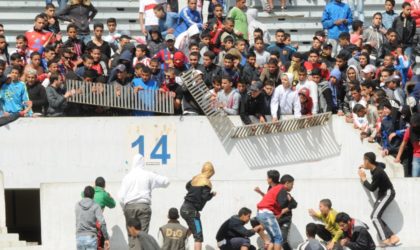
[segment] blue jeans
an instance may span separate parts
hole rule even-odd
[[[97,240],[96,236],[92,235],[85,235],[81,236],[76,236],[77,246],[77,250],[97,250]]]
[[[420,157],[413,157],[412,164],[412,177],[420,177]]]
[[[357,17],[357,19],[363,22],[364,22],[364,0],[349,0],[348,2],[349,6],[351,9],[353,13],[353,17]]]
[[[81,40],[82,42],[83,40],[84,45],[88,45],[86,44],[91,41],[91,37],[89,33],[88,35],[77,35],[77,38]]]
[[[280,228],[276,218],[273,213],[265,212],[258,212],[256,217],[259,222],[261,223],[268,234],[270,238],[272,243],[279,245],[281,245],[283,241],[283,240]]]
[[[59,7],[58,9],[60,10],[64,9],[67,5],[68,0],[57,0]],[[52,4],[52,0],[47,0],[45,1],[47,6],[47,4]]]

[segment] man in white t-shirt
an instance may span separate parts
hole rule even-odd
[[[148,31],[154,26],[158,27],[158,18],[155,16],[153,8],[157,5],[160,4],[164,4],[166,5],[167,0],[139,0],[139,18],[140,28],[143,34],[146,36],[148,35]]]
[[[318,87],[316,83],[312,81],[307,78],[307,72],[305,68],[301,67],[299,70],[298,74],[299,82],[296,86],[296,90],[298,93],[300,89],[304,87],[308,88],[310,93],[310,97],[312,98],[313,102],[312,114],[317,114],[318,112]]]

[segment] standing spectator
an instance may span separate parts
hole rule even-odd
[[[352,250],[375,250],[376,248],[375,244],[371,236],[368,231],[368,226],[364,223],[351,217],[347,214],[342,212],[337,214],[336,218],[336,222],[338,224],[344,235],[344,239],[339,240],[342,247],[346,247]]]
[[[324,29],[328,30],[328,42],[333,45],[333,56],[335,56],[337,51],[337,44],[339,35],[343,32],[349,32],[348,26],[352,24],[353,20],[352,13],[350,8],[348,4],[342,3],[342,0],[333,0],[329,3],[328,3],[323,13],[322,20],[322,24]]]
[[[238,214],[233,216],[224,222],[220,227],[217,233],[216,238],[218,245],[221,250],[249,250],[254,250],[256,247],[252,246],[249,238],[255,234],[263,231],[262,225],[255,226],[251,229],[244,228],[246,224],[250,221],[252,211],[245,207],[244,207],[239,210]]]
[[[165,225],[159,228],[159,234],[162,238],[162,242],[161,247],[162,250],[185,250],[188,239],[191,233],[188,230],[188,229],[181,225],[179,221],[179,214],[177,208],[170,208],[168,214],[169,222]]]
[[[263,107],[264,103],[264,98],[261,94],[262,84],[261,82],[256,82],[250,86],[249,91],[241,101],[240,104],[241,105],[240,112],[240,117],[243,123],[247,125],[254,123],[261,123],[265,122],[265,118],[261,111]]]
[[[32,103],[29,99],[26,87],[24,83],[20,79],[22,69],[18,66],[13,66],[13,67],[5,83],[1,86],[0,91],[0,101],[3,108],[3,112],[6,112],[10,114],[18,114],[21,116],[32,115],[31,107],[32,109]]]
[[[301,109],[299,97],[298,92],[292,89],[293,75],[290,73],[283,73],[281,79],[282,84],[276,87],[273,97],[271,101],[271,113],[274,122],[279,120],[281,115],[294,115],[295,119],[301,116]]]
[[[306,234],[307,240],[304,242],[298,245],[297,250],[326,250],[326,247],[319,242],[315,237],[316,237],[317,227],[315,223],[310,223],[306,225]]]
[[[273,187],[279,184],[280,178],[280,173],[276,170],[270,170],[268,171],[267,172],[267,181],[268,187],[267,191],[268,191]],[[262,190],[258,187],[257,187],[253,190],[262,196],[263,198],[265,195],[265,193],[261,191]]]
[[[77,27],[77,31],[78,39],[82,40],[85,45],[91,40],[89,25],[97,13],[97,9],[93,6],[90,0],[71,0],[70,4],[64,9],[57,14],[59,19],[73,23]]]
[[[403,2],[407,2],[410,3],[412,8],[411,9],[411,16],[414,20],[417,28],[420,28],[420,1],[418,0],[406,0]]]
[[[294,199],[290,194],[290,192],[293,188],[294,184],[294,178],[290,175],[286,174],[281,177],[280,184],[284,185],[284,189],[287,195],[281,199],[280,205],[282,208],[282,212],[277,221],[280,227],[283,239],[282,246],[284,250],[292,250],[288,240],[291,227],[292,223],[292,209],[295,209],[297,207],[297,203]]]
[[[363,22],[364,22],[364,0],[348,0],[348,3],[351,10],[355,19],[357,19]]]
[[[395,18],[393,23],[392,28],[396,30],[397,32],[400,43],[402,43],[406,54],[410,56],[411,56],[413,43],[415,34],[416,34],[416,25],[415,21],[411,16],[411,7],[410,3],[406,2],[405,1],[402,5],[402,11],[399,17]]]
[[[166,34],[165,39],[166,47],[158,51],[154,56],[154,58],[158,58],[161,63],[161,68],[164,70],[170,67],[174,67],[174,53],[178,51],[175,47],[175,36],[172,34]]]
[[[277,29],[276,32],[275,36],[276,42],[268,47],[267,51],[271,53],[276,52],[280,55],[281,64],[284,65],[288,64],[291,60],[292,55],[293,51],[287,46],[285,44],[285,31],[281,29]]]
[[[246,13],[244,12],[246,8],[246,0],[236,0],[236,5],[229,11],[228,16],[230,18],[235,21],[234,22],[234,31],[237,36],[247,41],[248,39],[248,22]]]
[[[59,6],[59,10],[61,10],[65,8],[67,4],[68,0],[57,0]],[[45,0],[45,3],[48,7],[48,5],[52,5],[53,0]]]
[[[75,59],[77,60],[79,60],[81,59],[83,55],[85,50],[85,46],[84,42],[77,37],[77,26],[73,24],[69,24],[67,27],[67,41],[62,45],[65,47],[71,48],[73,51],[75,55]]]
[[[97,177],[95,180],[95,191],[94,200],[101,208],[103,210],[107,207],[111,209],[115,207],[116,204],[115,201],[108,192],[105,191],[105,189],[106,183],[104,178],[102,177]]]
[[[83,193],[84,198],[76,204],[75,210],[76,216],[76,233],[77,249],[97,249],[97,232],[96,223],[98,220],[101,226],[100,229],[104,237],[105,241],[105,249],[109,249],[110,245],[109,238],[104,217],[103,216],[102,211],[98,204],[94,203],[93,199],[95,192],[92,186],[86,186]]]
[[[37,71],[33,69],[27,71],[25,78],[28,93],[29,99],[32,103],[32,110],[34,113],[34,115],[41,115],[45,114],[46,109],[48,106],[48,101],[45,88],[38,82],[37,77]]]
[[[117,30],[117,22],[115,18],[111,17],[106,20],[108,31],[108,35],[103,39],[108,42],[114,52],[116,52],[118,49],[119,45],[118,41],[121,36],[121,32]]]
[[[318,83],[317,83],[312,80],[307,79],[307,72],[305,68],[300,66],[298,74],[298,83],[296,86],[296,90],[299,91],[303,88],[307,88],[308,89],[307,93],[309,94],[312,101],[312,109],[307,111],[309,111],[313,114],[317,114],[318,112],[318,86],[319,80]],[[320,72],[319,68],[312,71],[313,72],[315,71]]]
[[[215,77],[221,77],[222,75],[222,71],[220,67],[214,63],[216,56],[212,51],[208,51],[204,53],[203,58],[203,63],[201,67],[200,66],[200,70],[203,74],[203,78],[204,82],[209,88],[212,86],[212,82]]]
[[[334,209],[332,209],[332,201],[328,199],[324,199],[320,201],[319,207],[320,211],[318,212],[312,209],[309,209],[309,215],[316,219],[321,220],[325,225],[320,224],[316,224],[317,229],[316,230],[316,234],[324,241],[328,242],[327,247],[328,250],[332,250],[336,246],[338,246],[340,238],[342,237],[343,233],[335,221],[337,213]]]
[[[179,15],[179,22],[176,31],[177,34],[180,34],[188,30],[188,28],[194,25],[196,25],[201,29],[203,25],[200,12],[198,11],[197,10],[197,0],[188,0],[188,6],[183,8],[180,12]]]
[[[144,169],[144,159],[142,155],[138,154],[133,157],[132,168],[130,172],[123,178],[118,195],[120,203],[124,211],[127,224],[132,219],[138,220],[141,224],[142,231],[148,233],[151,216],[151,193],[154,188],[167,187],[169,184],[169,179],[166,177],[158,175]],[[131,244],[131,239],[128,244]]]
[[[100,51],[103,56],[105,56],[106,62],[111,58],[111,48],[108,42],[104,41],[102,37],[104,29],[104,25],[101,23],[95,23],[93,29],[94,27],[94,34],[93,39],[86,44],[86,49],[89,51],[93,50],[94,47],[99,48]]]
[[[413,151],[409,153],[413,154],[412,167],[412,177],[420,177],[420,142],[419,144],[420,138],[420,113],[414,113],[411,119],[410,127],[406,129],[404,134],[403,141],[399,149],[398,154],[395,159],[395,162],[400,162],[404,151],[408,143],[412,144]],[[405,169],[405,176],[407,176],[409,171]]]
[[[302,115],[312,115],[312,111],[314,106],[313,103],[312,97],[310,96],[310,92],[308,88],[304,87],[298,91],[300,102],[301,107],[301,111]]]
[[[175,33],[175,29],[178,23],[179,17],[178,13],[172,12],[165,12],[163,5],[156,5],[154,8],[154,13],[155,15],[158,19],[158,23],[159,31],[164,38],[167,34],[173,34]]]
[[[166,4],[166,0],[140,0],[139,3],[140,3],[139,12],[139,19],[140,29],[145,36],[147,36],[149,31],[153,28],[158,26],[158,17],[156,17],[154,13],[154,9],[157,5],[162,4],[162,5]]]
[[[54,33],[55,35],[60,34],[58,37],[57,35],[57,40],[61,40],[60,28],[60,25],[57,17],[55,13],[56,13],[56,9],[54,5],[52,3],[46,5],[44,13],[47,15],[48,21],[47,30]],[[66,2],[68,1],[66,0],[65,0]]]
[[[378,12],[373,15],[372,25],[369,28],[364,30],[363,33],[363,43],[366,44],[370,44],[373,49],[371,55],[377,57],[375,58],[380,58],[385,38],[384,35],[386,34],[387,30],[383,27],[382,22],[382,14]]]
[[[129,245],[130,250],[161,250],[156,240],[143,229],[144,228],[140,221],[136,218],[131,218],[127,220],[127,227],[129,239],[130,244]]]
[[[68,106],[68,104],[67,100],[76,93],[72,90],[65,92],[65,91],[62,87],[63,83],[59,75],[55,74],[52,74],[49,79],[50,84],[49,85],[46,89],[47,98],[48,100],[49,106],[47,110],[47,116],[62,116],[65,114],[65,110]]]
[[[398,15],[394,10],[395,4],[395,0],[386,0],[385,3],[385,12],[382,13],[382,20],[384,28],[387,30],[391,28],[392,28],[393,23],[395,18],[399,16]]]
[[[0,34],[0,60],[1,60],[5,62],[9,63],[9,59],[8,44],[7,44],[5,36],[2,34]],[[4,34],[4,28],[0,26],[0,32],[2,29]]]
[[[33,29],[29,30],[30,31],[25,32],[25,36],[28,42],[28,48],[31,52],[40,51],[41,54],[42,52],[44,47],[55,42],[54,33],[47,31],[43,30],[44,24],[44,19],[41,15],[37,15],[34,20],[34,25]]]
[[[358,173],[363,184],[363,186],[372,192],[376,191],[378,188],[378,196],[373,209],[371,216],[372,221],[375,227],[382,242],[386,246],[392,246],[397,244],[400,240],[397,235],[395,235],[385,222],[381,219],[384,212],[389,205],[395,197],[395,193],[394,188],[388,176],[384,170],[385,167],[384,164],[376,162],[376,156],[373,152],[369,152],[364,154],[364,163],[360,165]],[[366,176],[365,169],[370,170],[372,177],[372,182],[368,181]]]
[[[205,204],[215,196],[217,192],[212,192],[212,184],[210,178],[215,174],[214,168],[211,162],[206,162],[203,166],[200,174],[192,178],[193,179],[186,184],[187,194],[184,199],[184,202],[180,209],[182,218],[186,221],[189,229],[193,235],[195,241],[194,246],[194,250],[202,250],[203,234],[203,230],[200,218],[200,212],[204,208]]]
[[[222,90],[218,92],[217,97],[218,108],[222,111],[228,115],[237,115],[239,112],[241,95],[233,88],[232,78],[228,75],[224,75],[222,78]]]

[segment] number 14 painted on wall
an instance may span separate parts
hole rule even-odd
[[[167,135],[162,135],[158,142],[157,143],[154,147],[150,155],[150,159],[155,160],[161,160],[162,164],[166,165],[168,160],[172,158],[170,154],[168,154]],[[132,141],[131,147],[134,148],[138,146],[138,151],[141,155],[145,156],[145,142],[144,135],[140,135],[133,143]],[[157,152],[161,149],[161,153]]]

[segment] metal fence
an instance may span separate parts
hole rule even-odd
[[[257,136],[261,135],[278,133],[294,131],[298,130],[317,126],[324,125],[330,120],[331,116],[331,112],[326,113],[316,114],[316,115],[298,118],[285,120],[281,120],[277,122],[264,123],[260,124],[252,124],[238,127],[234,127],[231,136],[233,138],[242,138],[252,136]]]
[[[124,86],[115,84],[92,83],[75,80],[66,80],[66,86],[67,90],[75,90],[75,94],[68,100],[69,102],[92,105],[125,109],[160,113],[173,114],[174,112],[174,98],[172,97],[170,92],[164,92],[157,90],[136,90],[130,86]]]

